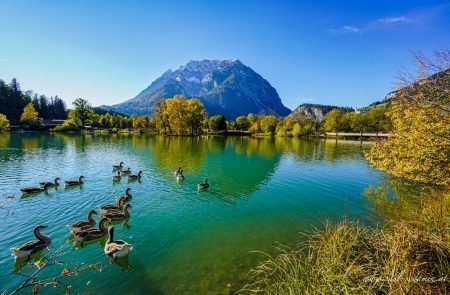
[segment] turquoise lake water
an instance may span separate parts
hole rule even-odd
[[[86,271],[75,277],[65,278],[74,293],[109,294],[227,294],[240,288],[249,269],[265,257],[252,251],[257,250],[274,253],[273,244],[277,242],[293,246],[301,237],[300,232],[309,232],[315,227],[322,228],[326,221],[342,220],[347,202],[347,214],[350,219],[372,225],[382,221],[371,209],[371,203],[361,195],[369,185],[376,185],[384,175],[369,166],[362,153],[371,145],[352,141],[308,140],[287,138],[263,139],[236,137],[163,138],[134,135],[71,135],[31,133],[0,134],[0,164],[2,176],[0,180],[0,234],[0,290],[12,290],[25,278],[13,273],[16,266],[9,248],[33,239],[33,228],[40,223],[49,227],[43,232],[53,237],[51,247],[67,244],[65,253],[61,259],[74,261],[68,265],[102,262],[102,272]],[[81,247],[72,243],[66,225],[85,218],[89,209],[97,209],[100,205],[114,203],[116,196],[122,195],[127,187],[132,188],[131,217],[127,222],[115,225],[116,238],[126,240],[134,245],[128,259],[112,264],[103,252],[104,239]],[[86,176],[83,187],[49,189],[47,193],[22,198],[19,187],[36,186],[41,181],[50,181],[56,177],[75,180],[80,175]],[[142,182],[111,182],[112,165],[121,161],[134,172],[143,171]],[[183,166],[186,178],[182,184],[177,183],[173,173],[177,166]],[[207,176],[211,186],[207,192],[197,192],[197,184]],[[43,275],[59,274],[63,267],[55,266],[45,271]],[[61,294],[63,290],[49,286],[40,290],[52,294]],[[3,198],[12,194],[17,198]],[[26,273],[26,266],[20,271]]]

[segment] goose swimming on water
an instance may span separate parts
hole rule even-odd
[[[132,249],[132,245],[122,240],[114,240],[114,228],[113,226],[109,226],[108,231],[108,235],[109,235],[108,239],[105,244],[104,251],[105,254],[115,260],[115,259],[126,256]]]
[[[126,170],[122,170],[121,173],[124,174],[128,175],[131,174],[131,170],[129,166]]]
[[[119,165],[113,165],[113,169],[120,170],[122,170],[124,162],[121,161]]]
[[[49,183],[45,183],[42,187],[33,187],[21,188],[22,193],[34,193],[46,191],[49,185],[47,184]]]
[[[99,228],[90,228],[74,233],[75,241],[78,242],[85,242],[101,238],[107,234],[107,230],[105,226],[105,224],[108,220],[106,218],[102,218],[99,223]]]
[[[38,240],[33,240],[18,246],[12,248],[13,255],[18,258],[21,258],[29,256],[47,247],[51,242],[51,238],[40,233],[41,230],[47,228],[47,226],[41,225],[38,226],[34,228],[34,234],[37,239]]]
[[[100,209],[100,214],[103,215],[112,210],[119,210],[119,211],[123,209],[123,206],[126,196],[121,196],[116,200],[116,204],[106,205],[101,206]]]
[[[48,187],[55,187],[61,185],[58,182],[58,180],[62,180],[58,177],[54,179],[54,182],[40,182],[40,185],[43,186],[44,186],[46,183]]]
[[[209,184],[207,178],[205,178],[203,183],[199,183],[198,185],[198,189],[200,192],[200,190],[209,188]]]
[[[121,180],[121,176],[120,171],[117,171],[117,175],[113,175],[112,179],[113,181],[117,181]]]
[[[74,233],[75,233],[85,229],[92,228],[95,224],[96,221],[93,219],[92,215],[97,214],[98,214],[95,210],[91,210],[88,212],[87,219],[88,220],[82,220],[68,226],[73,234]]]
[[[119,196],[116,197],[116,202],[118,205],[120,197],[124,198],[124,202],[130,202],[132,199],[132,195],[130,194],[131,188],[127,188],[125,192],[125,195]]]
[[[84,183],[83,179],[84,181],[84,176],[80,176],[78,180],[77,182],[77,180],[65,181],[65,185],[68,186],[82,185]]]
[[[143,172],[142,171],[138,171],[140,172],[136,175],[128,175],[128,179],[131,180],[137,180],[141,178]]]
[[[104,215],[108,220],[113,221],[121,221],[129,218],[130,216],[128,209],[133,207],[128,203],[124,205],[123,211],[113,210],[109,211],[105,214]]]

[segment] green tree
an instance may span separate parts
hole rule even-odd
[[[245,131],[249,129],[251,125],[251,123],[249,119],[247,117],[243,116],[240,116],[236,118],[236,128],[237,130],[241,130]]]
[[[189,130],[191,135],[200,134],[202,130],[203,121],[205,120],[206,116],[206,111],[204,106],[202,102],[198,99],[192,98],[184,102],[185,113],[186,117],[185,119]]]
[[[342,115],[342,111],[341,111],[337,109],[333,109],[325,115],[324,120],[324,127],[325,131],[335,132],[337,136],[337,134],[340,130],[340,122]]]
[[[7,118],[4,114],[0,114],[0,132],[3,131],[7,130],[9,126],[9,122]]]
[[[260,122],[260,126],[263,132],[270,133],[274,133],[278,123],[278,120],[276,116],[272,115],[267,115],[269,116],[264,116],[262,117]]]
[[[227,129],[226,120],[224,116],[222,115],[217,115],[209,118],[209,129],[216,132],[221,131],[226,131]]]
[[[383,107],[372,107],[367,114],[367,118],[371,131],[375,132],[378,134],[379,132],[388,131],[390,125],[390,121],[388,117],[387,116],[387,108]]]
[[[74,109],[69,113],[71,113],[71,117],[77,125],[83,127],[87,125],[92,124],[93,120],[94,112],[88,101],[81,98],[77,98],[73,103]]]
[[[297,137],[301,135],[301,127],[299,123],[295,123],[293,126],[292,132],[293,136]]]

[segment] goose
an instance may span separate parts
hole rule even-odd
[[[116,197],[116,201],[118,204],[118,200],[122,197],[124,198],[124,202],[130,202],[132,199],[132,195],[130,194],[131,188],[127,188],[125,194],[126,195],[118,196]]]
[[[47,228],[47,226],[41,225],[40,225],[34,228],[34,234],[37,239],[38,240],[33,240],[16,247],[12,248],[13,255],[17,258],[23,258],[31,255],[47,247],[51,242],[51,238],[40,233],[41,230]]]
[[[48,187],[54,187],[59,186],[58,180],[62,180],[58,177],[54,179],[54,182],[40,182],[40,185],[43,186],[44,186],[46,183]]]
[[[209,188],[209,184],[207,178],[205,178],[203,183],[199,183],[198,186],[198,190],[206,189]]]
[[[100,207],[100,214],[103,215],[112,210],[119,210],[119,211],[123,209],[123,204],[125,200],[126,197],[122,196],[121,196],[116,200],[116,204],[112,205],[104,205]]]
[[[128,175],[131,174],[130,166],[129,168],[128,166],[127,170],[122,170],[121,173],[124,174]]]
[[[74,233],[76,243],[77,242],[85,242],[101,238],[107,234],[107,229],[105,228],[105,224],[108,220],[106,218],[102,218],[99,222],[99,228],[90,228],[82,230],[78,232]]]
[[[108,211],[108,212],[103,215],[111,221],[121,221],[129,218],[130,216],[128,209],[133,207],[128,203],[124,205],[123,211],[115,210]]]
[[[108,231],[108,235],[109,235],[108,239],[105,244],[104,251],[105,254],[110,257],[114,260],[118,258],[126,256],[132,249],[132,245],[122,240],[114,240],[114,228],[113,226],[109,226]]]
[[[33,187],[21,188],[22,193],[29,193],[27,194],[41,192],[46,191],[49,185],[47,183],[40,187]]]
[[[68,186],[82,185],[84,182],[83,183],[84,177],[85,176],[80,176],[78,181],[74,180],[70,181],[65,181],[65,185]]]
[[[120,171],[117,171],[117,175],[114,175],[112,178],[113,181],[117,181],[121,180],[121,178]]]
[[[94,214],[98,214],[95,210],[91,210],[88,212],[87,219],[88,220],[82,220],[68,226],[73,234],[74,233],[93,227],[95,223],[95,221],[92,216]]]
[[[142,171],[138,171],[140,172],[136,175],[128,175],[128,179],[131,180],[137,180],[141,178],[143,172]]]
[[[176,178],[178,182],[183,181],[185,177],[183,173],[183,172],[182,168],[178,174],[177,176],[176,174]]]
[[[181,172],[182,170],[181,166],[180,168],[179,166],[175,172],[174,171],[174,176],[177,176],[181,173],[183,172]]]
[[[119,165],[113,165],[113,169],[118,170],[122,170],[124,162],[121,161]]]

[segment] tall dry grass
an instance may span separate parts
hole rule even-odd
[[[278,246],[279,255],[273,257],[268,256],[267,260],[261,263],[249,272],[246,285],[241,289],[239,293],[290,294],[445,294],[450,293],[450,247],[440,236],[427,233],[413,223],[403,222],[390,223],[378,228],[369,228],[357,223],[327,224],[324,230],[315,232],[306,243],[301,244],[295,249],[291,249],[284,246]]]

